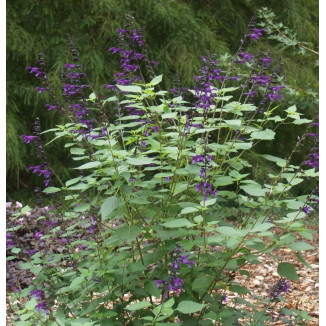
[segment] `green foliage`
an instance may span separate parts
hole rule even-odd
[[[45,0],[40,3],[30,0],[24,1],[20,0],[7,3],[7,155],[8,197],[13,198],[24,189],[31,189],[38,181],[27,173],[27,167],[33,164],[34,151],[31,147],[27,149],[19,138],[20,134],[31,134],[35,117],[40,116],[42,129],[48,129],[51,125],[63,123],[62,117],[53,112],[48,112],[44,106],[50,98],[40,98],[34,91],[35,84],[25,68],[35,62],[40,51],[45,50],[49,75],[57,95],[61,96],[60,85],[60,74],[67,57],[56,54],[65,52],[65,41],[67,34],[71,34],[81,54],[88,77],[97,93],[103,94],[102,82],[111,83],[111,75],[119,70],[117,60],[109,54],[108,48],[117,44],[116,29],[123,27],[125,14],[129,13],[135,16],[138,26],[144,26],[151,59],[158,60],[158,68],[164,75],[164,88],[172,87],[175,74],[178,70],[182,83],[192,88],[193,78],[200,66],[200,57],[208,51],[222,55],[236,52],[238,43],[254,11],[262,7],[270,7],[276,14],[277,20],[297,32],[297,39],[312,43],[314,49],[318,47],[318,4],[316,0],[304,1],[225,1],[221,2],[215,0],[206,2],[190,1],[159,1],[155,0],[131,1],[100,0],[94,1],[64,2],[56,0],[52,1]],[[312,102],[316,99],[318,71],[311,60],[295,55],[290,51],[280,51],[276,54],[283,57],[285,74],[293,87],[293,93],[287,97],[288,102],[295,100],[301,112],[310,112],[307,118],[311,118],[316,107]],[[64,178],[71,174],[67,151],[63,149],[62,142],[49,144],[47,152],[56,172]],[[288,149],[278,146],[268,147],[264,144],[264,152],[272,152],[278,156]],[[282,144],[287,137],[288,129],[284,129],[279,135]],[[277,43],[273,41],[260,44],[264,50]],[[300,134],[300,128],[291,127],[291,133]],[[51,139],[46,135],[46,141]]]
[[[13,243],[10,253],[24,260],[19,267],[34,274],[31,285],[20,291],[11,293],[16,325],[31,324],[40,321],[48,325],[172,325],[179,321],[185,325],[232,325],[243,319],[247,325],[262,325],[273,320],[269,309],[273,303],[282,300],[281,293],[288,292],[288,282],[283,280],[272,288],[269,297],[257,297],[257,305],[253,306],[241,296],[250,295],[249,289],[233,280],[237,273],[248,276],[245,266],[261,263],[259,258],[263,253],[279,261],[273,252],[283,246],[297,252],[299,261],[304,261],[299,252],[314,248],[303,241],[296,241],[295,233],[299,232],[308,239],[312,237],[303,224],[307,214],[315,209],[316,193],[294,196],[290,191],[308,177],[317,180],[319,171],[293,162],[293,153],[298,151],[313,126],[294,106],[285,109],[270,101],[265,110],[261,110],[261,103],[266,103],[270,88],[263,84],[259,85],[262,95],[257,98],[257,105],[249,102],[249,95],[244,97],[234,85],[249,80],[250,63],[235,68],[232,59],[222,62],[222,71],[229,77],[239,73],[241,79],[235,82],[227,78],[220,82],[206,79],[216,66],[214,55],[203,59],[202,77],[193,89],[188,89],[180,96],[164,90],[162,75],[141,79],[131,85],[119,85],[109,94],[102,96],[91,89],[85,104],[94,122],[91,128],[72,111],[65,111],[67,121],[49,130],[53,142],[64,142],[70,153],[72,169],[80,174],[64,183],[59,179],[43,190],[57,206],[50,216],[43,216],[44,211],[37,213],[37,219],[27,220],[33,211],[28,205],[24,207],[8,205],[9,237]],[[271,143],[277,138],[278,126],[295,124],[304,129],[305,135],[295,146],[286,158],[256,152],[257,145],[263,142]],[[261,182],[254,172],[255,166],[246,159],[246,153],[256,156],[273,167]],[[17,226],[25,229],[37,252],[27,257],[22,241],[18,246],[15,242],[19,236]],[[293,265],[287,262],[278,262],[279,276],[294,281],[301,281]],[[297,310],[287,310],[285,314],[293,316],[297,323],[310,317]],[[225,303],[227,291],[234,293],[234,302],[246,306],[237,309]],[[118,110],[123,105],[139,110],[130,112]],[[165,11],[159,2],[154,6],[155,12]],[[55,218],[55,224],[50,226],[51,218]]]

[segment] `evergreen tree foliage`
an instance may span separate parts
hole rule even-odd
[[[318,50],[318,0],[290,0],[286,1],[248,0],[230,1],[205,0],[201,1],[193,0],[121,0],[68,1],[56,0],[16,0],[7,2],[7,160],[8,192],[9,198],[15,199],[15,192],[24,190],[28,186],[30,190],[37,182],[27,171],[27,167],[34,164],[36,159],[32,146],[26,146],[20,138],[20,134],[31,134],[35,118],[40,116],[43,131],[58,122],[63,118],[55,112],[46,110],[46,96],[40,96],[33,90],[38,83],[25,68],[35,64],[39,52],[44,48],[49,78],[56,89],[60,90],[60,74],[67,57],[66,36],[70,33],[81,55],[83,65],[89,78],[97,92],[106,94],[102,84],[111,82],[113,74],[119,70],[119,63],[117,57],[110,54],[109,47],[117,45],[117,28],[121,28],[125,23],[125,14],[129,13],[134,16],[138,27],[143,27],[149,47],[150,58],[158,62],[157,71],[164,74],[167,87],[172,86],[175,73],[179,72],[183,85],[193,85],[193,78],[200,66],[200,57],[208,51],[220,55],[235,52],[243,33],[255,10],[264,6],[274,11],[278,20],[296,31],[299,39],[309,42]],[[314,93],[318,88],[317,78],[318,68],[315,64],[316,58],[304,57],[295,54],[290,49],[274,51],[277,42],[266,40],[261,46],[265,49],[272,48],[274,56],[283,56],[285,77],[296,90],[307,89]],[[66,163],[68,152],[62,152],[60,144],[52,143],[48,147],[48,156],[58,174],[65,175],[70,173]],[[299,92],[295,99],[299,110],[309,111],[311,117],[317,106],[308,97]],[[283,134],[287,138],[286,129]]]

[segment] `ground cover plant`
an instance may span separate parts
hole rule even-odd
[[[110,48],[111,53],[120,57],[121,70],[115,73],[113,84],[104,84],[105,92],[95,90],[83,69],[81,58],[70,35],[67,40],[71,59],[62,69],[63,96],[58,96],[47,75],[45,57],[42,51],[36,66],[28,66],[26,71],[42,81],[36,89],[38,93],[48,92],[54,100],[45,107],[66,117],[67,123],[42,132],[40,120],[36,118],[33,135],[22,135],[22,141],[36,145],[38,163],[28,169],[42,178],[45,187],[34,190],[39,202],[36,209],[18,203],[7,203],[7,241],[10,308],[14,315],[12,323],[16,325],[223,325],[272,325],[281,321],[289,325],[303,325],[310,317],[305,311],[277,307],[291,289],[291,282],[300,280],[293,265],[274,254],[278,248],[286,246],[295,252],[298,259],[309,268],[300,252],[314,248],[310,244],[296,239],[296,234],[312,240],[312,231],[305,227],[304,219],[318,209],[318,133],[318,116],[313,120],[306,119],[294,106],[285,109],[280,105],[286,89],[282,76],[282,62],[259,50],[255,54],[245,51],[249,43],[258,43],[265,30],[258,28],[253,17],[235,55],[221,57],[208,53],[202,55],[202,67],[195,79],[195,87],[184,87],[176,75],[174,88],[167,90],[161,89],[160,84],[164,77],[156,72],[157,61],[150,59],[144,33],[133,28],[133,17],[127,16],[126,26],[118,30],[118,45]],[[236,275],[252,276],[244,269],[246,265],[260,264],[259,256],[266,253],[278,262],[279,281],[272,286],[268,297],[256,296],[261,305],[254,306],[242,297],[251,291],[234,280]],[[42,141],[42,135],[49,132],[54,134],[53,140],[64,139],[74,164],[71,180],[62,180],[46,158],[46,145]],[[278,127],[292,124],[302,126],[304,131],[289,156],[280,158],[256,150],[261,142],[271,142],[276,138]],[[313,144],[304,161],[297,166],[292,159],[307,141]],[[268,161],[272,169],[261,179],[258,166],[247,157]],[[297,197],[292,190],[308,178],[313,190]],[[229,291],[238,294],[233,300],[242,307],[230,306]],[[44,196],[50,198],[51,205],[43,205]]]

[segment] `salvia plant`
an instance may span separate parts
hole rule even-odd
[[[40,120],[36,119],[33,135],[22,135],[22,141],[36,145],[38,163],[28,169],[42,178],[42,187],[35,189],[39,207],[33,208],[17,203],[7,203],[7,234],[9,310],[14,325],[85,325],[266,325],[281,321],[285,324],[302,325],[310,318],[306,312],[284,308],[284,302],[293,281],[300,281],[294,265],[273,254],[280,247],[289,247],[304,265],[309,266],[300,253],[314,248],[304,241],[297,241],[297,236],[311,240],[313,231],[305,228],[305,218],[318,209],[318,187],[310,193],[296,197],[291,189],[308,178],[311,182],[318,177],[318,119],[308,120],[293,106],[285,109],[281,102],[287,87],[282,82],[282,61],[271,59],[271,53],[247,53],[247,44],[258,42],[265,32],[252,19],[235,55],[220,58],[208,53],[202,56],[202,68],[194,78],[194,87],[184,87],[177,74],[174,89],[163,90],[163,76],[156,73],[158,65],[150,56],[143,31],[134,30],[132,17],[128,16],[126,26],[118,30],[118,44],[109,49],[120,61],[122,70],[115,72],[112,84],[105,84],[102,93],[94,90],[84,70],[78,50],[69,35],[67,44],[72,58],[62,69],[62,98],[56,96],[47,75],[45,57],[42,51],[35,67],[28,66],[26,71],[40,80],[36,93],[49,92],[53,100],[45,109],[54,110],[66,117],[67,123],[42,132]],[[250,280],[251,276],[246,267],[261,263],[260,257],[263,253],[274,258],[278,265],[279,280],[271,286],[268,296],[255,296],[256,306],[246,299],[251,293],[237,278],[240,274]],[[74,164],[71,180],[61,180],[48,162],[42,136],[44,132],[54,133],[54,139],[64,138]],[[280,125],[299,124],[304,131],[289,156],[280,158],[256,150],[258,144],[273,141]],[[271,168],[262,180],[255,177],[257,166],[247,159],[249,155],[269,162]],[[308,139],[313,145],[302,164],[294,165],[293,156]],[[44,196],[49,196],[52,206],[43,205]]]

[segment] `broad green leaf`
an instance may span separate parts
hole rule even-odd
[[[262,155],[261,156],[270,161],[275,162],[278,166],[282,167],[285,167],[286,165],[286,160],[281,158],[266,154]]]
[[[305,242],[299,241],[298,241],[293,243],[288,246],[291,250],[296,251],[302,251],[315,249],[316,248]]]
[[[127,159],[127,163],[129,163],[129,164],[138,166],[139,165],[145,165],[153,163],[153,159],[145,157],[141,158],[131,158]]]
[[[255,225],[253,229],[250,230],[250,232],[264,232],[268,230],[274,226],[274,224],[270,223],[262,223],[264,224],[259,224]]]
[[[120,90],[128,93],[140,93],[142,92],[142,88],[138,86],[133,85],[129,86],[121,85],[116,85]]]
[[[141,231],[141,227],[139,226],[135,226],[123,225],[123,226],[117,229],[116,230],[117,235],[124,241],[126,241],[129,243],[130,243],[137,238],[136,237],[140,235]]]
[[[22,250],[19,248],[15,247],[11,249],[11,252],[15,254],[17,254]]]
[[[117,197],[113,196],[108,198],[102,203],[101,210],[100,209],[102,219],[104,219],[108,217],[119,205],[120,204],[120,200]]]
[[[125,308],[126,310],[133,311],[139,310],[144,308],[152,306],[150,302],[146,301],[142,301],[137,303],[136,303],[129,306]]]
[[[98,167],[100,164],[101,166],[101,162],[96,161],[94,162],[89,162],[80,166],[81,167],[75,168],[73,169],[90,169]]]
[[[234,292],[241,294],[246,294],[251,292],[244,286],[236,285],[231,285],[230,288],[231,291]]]
[[[73,155],[83,155],[85,153],[85,149],[81,148],[70,148],[70,153]]]
[[[51,193],[55,193],[61,191],[61,188],[53,187],[48,187],[44,189],[43,192],[46,193],[50,194]]]
[[[84,177],[80,176],[78,177],[77,177],[73,179],[66,181],[66,186],[69,187],[69,186],[74,184],[76,183]]]
[[[183,209],[182,210],[180,213],[180,214],[184,215],[182,214],[187,214],[196,212],[200,211],[195,207],[187,207]]]
[[[246,185],[240,186],[240,188],[250,195],[253,196],[265,196],[265,195],[268,191],[268,189],[263,189],[258,185],[253,185],[249,184],[251,185]]]
[[[253,139],[268,140],[272,140],[273,138],[274,140],[275,132],[269,129],[264,129],[266,130],[256,131],[252,133],[251,133],[250,137]]]
[[[182,219],[177,219],[161,224],[163,226],[169,228],[187,227],[190,227],[194,225],[187,220],[188,219],[180,218]]]
[[[87,211],[90,207],[91,206],[90,203],[85,203],[81,205],[74,208],[74,211],[77,212],[83,212]]]
[[[159,76],[154,77],[150,83],[150,85],[154,86],[155,85],[159,84],[162,80],[163,75],[159,75]]]
[[[196,279],[195,279],[192,284],[192,289],[195,291],[200,292],[204,292],[209,287],[212,282],[208,277],[200,277]]]
[[[205,207],[213,205],[216,203],[216,198],[211,198],[213,199],[209,199],[205,201],[201,201],[200,204],[202,207]]]
[[[290,263],[285,262],[283,263],[279,263],[277,270],[278,274],[282,277],[285,277],[291,280],[295,281],[299,281],[299,278],[294,266]]]
[[[184,314],[189,314],[197,312],[201,310],[206,306],[205,304],[201,304],[191,301],[181,301],[176,309],[177,310]]]
[[[82,276],[75,278],[70,285],[70,288],[74,290],[78,289],[79,288],[78,286],[85,280],[85,276]]]

